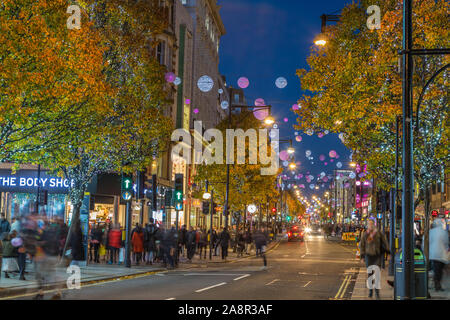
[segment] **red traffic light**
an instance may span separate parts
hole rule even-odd
[[[277,209],[276,208],[272,208],[272,212],[275,213],[277,212]]]
[[[434,210],[433,212],[432,210],[432,215],[433,217],[437,217],[438,215],[438,211]]]

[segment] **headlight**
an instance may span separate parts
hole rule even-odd
[[[304,230],[308,233],[312,232],[311,231],[311,228],[307,228]]]

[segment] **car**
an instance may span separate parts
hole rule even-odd
[[[304,231],[301,227],[295,226],[291,228],[288,233],[288,241],[304,241]]]

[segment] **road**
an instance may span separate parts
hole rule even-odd
[[[357,273],[355,270],[360,266],[351,247],[345,246],[335,242],[324,240],[322,236],[316,235],[306,236],[305,242],[289,242],[283,241],[267,254],[268,268],[264,271],[262,258],[250,258],[239,261],[206,268],[182,269],[134,279],[119,281],[115,281],[83,287],[79,290],[64,290],[64,299],[137,300],[313,300],[350,299]],[[32,296],[25,296],[20,299],[30,299]]]

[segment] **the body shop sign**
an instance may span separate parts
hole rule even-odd
[[[45,171],[41,171],[39,180],[38,177],[38,172],[35,170],[20,170],[15,173],[17,174],[12,174],[10,170],[0,170],[0,192],[10,192],[31,193],[36,192],[38,185],[40,186],[42,190],[46,190],[50,193],[56,193],[63,194],[68,193],[69,187],[74,184],[74,182],[59,177],[47,175]]]

